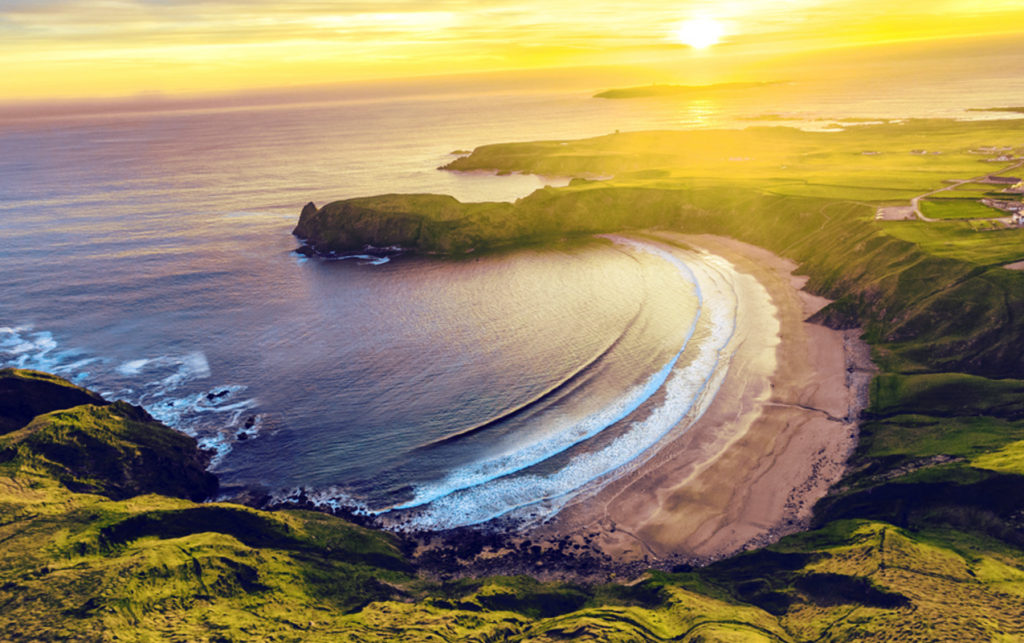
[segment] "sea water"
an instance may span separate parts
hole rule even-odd
[[[543,520],[567,501],[644,459],[701,413],[725,372],[736,305],[729,265],[650,242],[620,236],[454,260],[405,256],[324,261],[297,256],[291,232],[303,203],[388,192],[439,192],[467,201],[512,200],[566,178],[438,171],[455,149],[502,141],[583,137],[619,130],[746,125],[771,111],[811,127],[849,117],[903,118],[917,116],[992,118],[966,108],[1011,105],[1024,88],[1019,75],[1007,76],[1004,57],[1020,58],[1020,49],[992,54],[992,64],[947,61],[922,80],[880,62],[873,82],[839,90],[832,81],[800,82],[709,100],[597,100],[584,93],[445,96],[39,119],[0,122],[0,364],[50,370],[112,398],[128,399],[217,452],[212,466],[227,494],[257,488],[285,498],[298,492],[328,504],[360,508],[397,528],[440,528],[479,523],[501,516]]]

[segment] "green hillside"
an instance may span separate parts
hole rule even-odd
[[[988,489],[961,506],[920,493],[930,503],[901,514],[884,503],[855,503],[856,491],[838,495],[825,502],[821,529],[784,539],[776,545],[702,568],[651,572],[632,584],[541,583],[528,577],[495,577],[439,582],[422,575],[393,536],[365,529],[328,515],[296,510],[268,512],[225,503],[201,503],[137,489],[138,495],[115,501],[109,494],[77,493],[27,459],[5,459],[0,469],[0,500],[5,522],[0,528],[0,636],[5,640],[250,640],[311,641],[618,640],[748,641],[865,640],[1012,640],[1024,634],[1024,558],[1021,551],[1020,512],[1004,517],[1000,505],[1012,505],[1024,482],[1022,475],[992,472],[957,461],[957,484]],[[874,487],[950,485],[941,473],[924,477],[921,469]],[[97,405],[82,405],[61,411],[105,421]],[[892,455],[871,442],[857,454],[858,461]],[[828,521],[828,513],[885,513],[884,520],[852,517]],[[35,373],[7,370],[2,378],[42,382]],[[977,453],[996,454],[999,440],[993,437]],[[864,470],[852,478],[861,489],[872,484]],[[145,433],[160,436],[171,431],[152,422]],[[1009,420],[1005,425],[1020,438],[1024,427]],[[925,447],[923,452],[895,456],[918,458],[936,451]],[[121,435],[110,440],[124,447],[130,440]],[[164,455],[188,460],[187,455],[171,450]],[[34,419],[36,425],[59,411]]]

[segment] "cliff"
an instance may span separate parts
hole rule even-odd
[[[443,253],[458,253],[487,245],[499,235],[487,227],[488,222],[508,220],[510,204],[502,203],[464,204],[449,196],[424,194],[401,195],[393,194],[333,202],[318,209],[310,203],[304,208],[293,234],[303,240],[316,253],[329,254],[364,250],[368,247],[381,248],[396,246],[404,249]]]
[[[177,432],[154,420],[144,409],[122,402],[109,403],[95,394],[49,374],[25,370],[1,369],[0,374],[0,422],[9,427],[19,426],[0,437],[0,460],[9,468],[45,473],[72,491],[94,493],[117,499],[150,493],[200,500],[210,497],[218,487],[216,477],[205,470],[209,458],[197,448],[195,439]],[[35,414],[26,420],[27,413]]]
[[[437,254],[453,254],[549,241],[569,237],[642,228],[675,221],[686,206],[675,190],[659,192],[617,186],[610,188],[599,182],[576,182],[567,188],[544,188],[513,203],[462,203],[447,195],[386,195],[333,202],[319,209],[305,208],[293,233],[305,242],[312,251],[321,255],[395,246],[408,250]]]

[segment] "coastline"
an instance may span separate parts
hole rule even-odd
[[[868,401],[868,385],[874,372],[868,345],[859,339],[860,329],[840,331],[804,321],[830,302],[801,289],[809,278],[792,274],[798,265],[757,246],[725,237],[650,230],[626,236],[666,246],[706,253],[726,260],[743,279],[740,315],[727,374],[703,415],[683,434],[669,435],[649,460],[569,502],[548,522],[524,529],[512,522],[448,530],[401,533],[405,548],[424,572],[442,579],[487,574],[526,574],[543,579],[608,580],[617,577],[638,577],[648,569],[708,564],[743,551],[767,545],[809,526],[814,504],[841,478],[857,440],[857,418]],[[261,508],[326,509],[303,496],[283,503],[247,497],[243,502]],[[359,524],[379,528],[376,522],[343,510],[326,510]]]
[[[809,278],[792,274],[798,264],[759,247],[727,237],[648,230],[625,237],[712,255],[727,261],[742,278],[742,306],[728,371],[703,415],[682,434],[669,435],[648,460],[588,493],[571,501],[546,523],[525,528],[512,521],[449,530],[399,533],[404,549],[424,572],[441,579],[484,574],[526,574],[548,580],[606,581],[615,577],[636,578],[651,568],[671,569],[683,565],[705,565],[742,551],[767,545],[809,526],[814,505],[842,475],[857,440],[857,417],[868,401],[868,385],[874,371],[868,345],[859,339],[860,329],[839,331],[805,321],[830,301],[801,290]],[[238,499],[261,509],[303,508],[325,511],[362,525],[379,528],[377,522],[344,510],[327,509],[303,495],[285,502],[253,497]]]
[[[873,370],[858,330],[838,331],[803,321],[830,302],[801,290],[808,278],[793,275],[796,264],[755,246],[724,237],[657,232],[648,234],[652,240],[718,255],[757,280],[768,300],[746,304],[753,308],[740,325],[740,338],[725,380],[706,412],[689,430],[661,448],[649,461],[590,495],[568,504],[553,520],[528,534],[535,539],[585,541],[620,563],[684,562],[703,564],[771,542],[808,526],[813,505],[842,476],[847,458],[856,444],[857,416],[867,402],[867,386]],[[778,320],[778,332],[768,324],[756,323],[766,311]]]

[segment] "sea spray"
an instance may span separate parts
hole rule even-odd
[[[131,359],[120,361],[108,357],[90,356],[80,348],[61,349],[58,340],[48,331],[36,331],[29,325],[0,327],[0,366],[46,371],[98,390],[103,397],[110,400],[124,400],[143,407],[156,419],[181,432],[196,438],[200,448],[214,452],[210,466],[215,466],[231,451],[238,430],[244,422],[248,425],[244,430],[247,438],[256,437],[262,423],[255,410],[258,404],[255,398],[244,396],[248,387],[236,384],[226,384],[212,387],[197,386],[198,382],[211,378],[211,370],[206,355],[199,350],[183,354]]]

